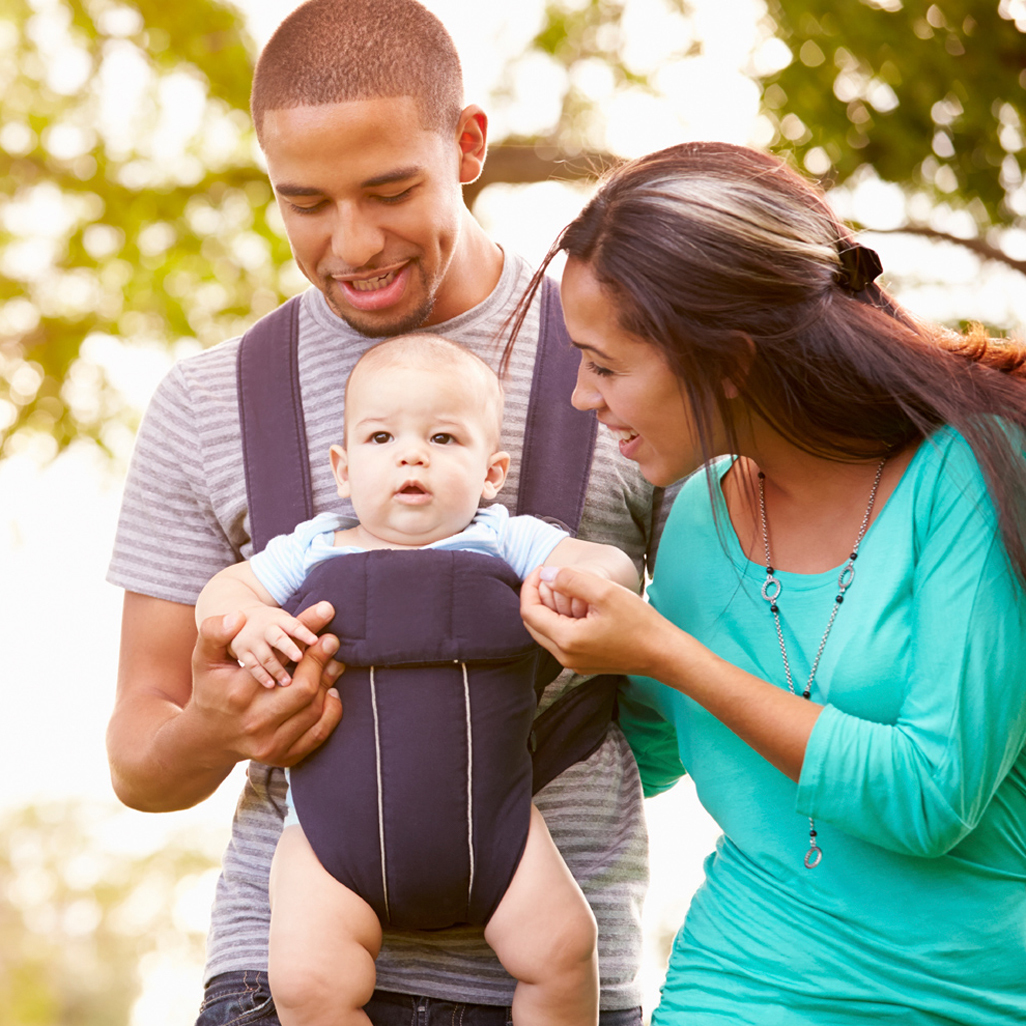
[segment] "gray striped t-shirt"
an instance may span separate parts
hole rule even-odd
[[[236,392],[237,338],[177,363],[158,388],[141,427],[130,467],[108,580],[124,589],[191,605],[208,579],[223,567],[251,555]],[[587,897],[598,921],[603,1009],[621,1009],[639,1004],[640,912],[647,880],[647,845],[638,772],[623,736],[616,726],[591,758],[570,768],[534,797],[556,843]],[[251,762],[219,881],[208,941],[206,975],[266,968],[269,913],[267,891],[269,867],[286,808],[284,772]],[[316,512],[333,511],[352,515],[351,505],[337,496],[328,458],[330,445],[341,441],[344,384],[356,360],[373,342],[355,332],[329,310],[320,291],[310,288],[301,299],[299,365]],[[459,1001],[509,1005],[514,985],[476,927],[427,932],[387,932],[377,964],[377,984],[380,989]],[[579,534],[582,538],[619,545],[641,569],[654,537],[659,496],[621,455],[613,438],[600,428]],[[431,330],[460,342],[496,367],[503,346],[495,337],[530,280],[530,269],[522,259],[507,253],[500,282],[485,302]],[[526,321],[504,382],[506,398],[502,445],[512,456],[511,472],[498,501],[514,504],[539,322],[536,302]],[[546,689],[541,708],[584,679],[566,672]]]

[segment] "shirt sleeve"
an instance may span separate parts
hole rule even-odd
[[[871,723],[827,705],[818,719],[808,743],[797,794],[796,811],[829,822],[855,836],[900,853],[924,857],[942,856],[974,829],[1026,742],[1026,602],[998,535],[996,516],[981,474],[968,446],[960,438],[948,446],[931,497],[916,511],[918,552],[912,583],[911,658],[902,706],[895,724]]]
[[[566,531],[533,516],[504,517],[504,523],[496,524],[499,540],[499,554],[514,570],[522,580],[545,561],[559,543],[569,536]]]
[[[204,441],[190,391],[180,366],[175,366],[158,386],[140,426],[127,476],[108,579],[113,585],[168,601],[193,604],[209,577],[242,558],[213,508],[209,495],[209,468],[206,461]]]
[[[279,535],[271,539],[262,551],[253,555],[249,562],[254,574],[280,607],[302,584],[308,572],[311,560],[310,553],[311,547],[319,536],[334,531],[338,524],[339,517],[329,513],[323,513],[298,525],[291,533]],[[325,546],[330,548],[330,540],[325,540]]]
[[[680,757],[678,739],[672,716],[661,701],[669,695],[670,689],[654,679],[643,677],[629,677],[625,686],[621,687],[617,697],[618,722],[626,737],[636,760],[645,797],[651,797],[670,789],[686,772]]]

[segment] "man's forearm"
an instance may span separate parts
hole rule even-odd
[[[217,753],[205,732],[198,729],[190,714],[170,700],[154,695],[136,694],[118,704],[108,728],[107,745],[113,787],[117,796],[125,805],[141,811],[156,812],[173,811],[192,807],[212,794],[231,771],[236,760],[227,753]]]
[[[193,653],[197,638],[193,607],[127,591],[124,599],[117,697],[106,736],[113,787],[119,799],[132,808],[148,811],[169,811],[191,807],[212,793],[232,768],[235,758],[214,736],[190,707],[193,696]]]

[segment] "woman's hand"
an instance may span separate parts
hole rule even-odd
[[[677,630],[637,595],[627,589],[604,578],[576,568],[562,567],[551,581],[542,581],[540,568],[532,572],[523,583],[521,591],[521,614],[526,627],[537,642],[547,649],[564,665],[580,673],[631,673],[655,676],[657,654],[660,650],[659,638]],[[551,608],[542,596],[541,589],[550,589],[563,600],[560,604],[573,609],[573,615],[563,615]]]

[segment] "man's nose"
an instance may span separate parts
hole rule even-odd
[[[384,232],[362,204],[346,202],[338,204],[332,235],[332,252],[348,267],[356,270],[371,264],[376,256],[383,251],[385,242]]]

